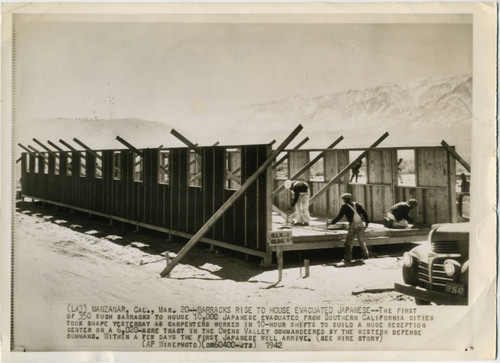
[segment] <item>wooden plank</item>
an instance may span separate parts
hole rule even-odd
[[[224,196],[225,184],[225,174],[226,170],[225,161],[225,148],[221,147],[211,147],[214,149],[213,156],[213,184],[214,182],[213,191],[214,191],[213,195],[214,199],[213,204],[214,211],[218,210],[225,202]],[[224,240],[224,227],[223,218],[222,218],[214,223],[214,239],[219,240]]]
[[[35,138],[33,138],[33,141],[39,145],[43,148],[48,152],[49,152],[50,155],[54,156],[55,154],[55,153],[42,143],[38,140]]]
[[[279,165],[289,158],[289,156],[288,151],[285,155],[274,163],[272,165],[272,169],[276,169]],[[304,139],[296,145],[293,149],[293,150],[297,150],[306,143],[310,139],[307,137]]]
[[[170,153],[171,163],[171,209],[170,207],[171,215],[171,229],[179,230],[179,220],[180,198],[180,167],[181,169],[180,160],[180,149],[171,149]]]
[[[123,160],[122,180],[121,181],[122,187],[120,199],[122,200],[120,211],[120,215],[124,218],[128,218],[133,219],[134,193],[133,191],[134,187],[134,156],[133,152],[127,150],[123,152],[122,156]]]
[[[62,153],[66,153],[66,151],[65,151],[55,144],[53,143],[49,140],[46,142],[57,150]]]
[[[370,149],[368,149],[361,154],[352,162],[332,179],[321,189],[314,195],[310,199],[311,204],[327,191],[326,190],[339,180],[340,180],[342,176],[349,172],[353,165],[357,163],[360,160],[365,157],[366,153]],[[371,149],[379,145],[389,135],[387,132],[379,138],[375,143],[370,146]]]
[[[308,173],[308,168],[304,168],[309,164],[309,152],[297,150],[298,151],[292,151],[288,153],[289,157],[288,168],[288,175],[290,176],[296,175],[296,177],[291,177],[288,179],[295,179],[305,181],[307,182],[310,178],[309,171]],[[301,169],[306,169],[298,176],[298,171],[303,170]]]
[[[188,184],[188,155],[189,149],[179,149],[179,183],[178,187],[179,203],[178,205],[179,211],[178,210],[179,215],[178,230],[186,232],[187,228],[187,206]]]
[[[88,152],[95,157],[99,159],[101,159],[101,156],[98,154],[92,149],[79,140],[75,137],[74,139],[73,137],[73,141],[81,146]]]
[[[245,210],[246,218],[245,217],[246,225],[246,246],[253,249],[257,249],[257,240],[258,236],[257,232],[258,224],[258,214],[257,195],[258,191],[257,182],[249,186],[245,194],[246,198],[246,212]],[[246,166],[246,174],[251,175],[255,173],[259,166],[258,163],[258,148],[255,146],[246,146],[245,164]]]
[[[113,168],[113,150],[106,150],[102,152],[103,162],[102,164],[103,172],[102,178],[103,182],[103,213],[110,215],[112,214],[112,190]]]
[[[124,145],[129,149],[133,151],[141,156],[143,156],[143,155],[142,151],[141,151],[131,144],[129,143],[125,140],[119,136],[116,136],[116,140],[123,144]]]
[[[30,155],[33,155],[34,157],[35,153],[34,152],[20,143],[18,143],[18,146],[22,148],[24,150]]]
[[[215,177],[214,152],[214,148],[203,148],[202,163],[202,172],[204,176],[202,185],[203,195],[204,215],[205,217],[204,222],[205,224],[209,217],[215,212],[214,206],[215,185]],[[213,227],[208,230],[207,235],[210,238],[214,238],[214,231]]]
[[[26,195],[26,197],[32,198],[55,205],[71,208],[87,213],[92,213],[96,215],[127,223],[135,224],[135,225],[153,230],[176,235],[186,238],[192,237],[192,235],[188,233],[180,231],[173,230],[168,228],[160,227],[141,222],[130,220],[116,216],[103,213],[101,213],[70,205],[56,202],[35,197],[30,195]],[[223,247],[228,249],[233,250],[240,252],[265,258],[266,254],[262,252],[238,246],[233,245],[222,241],[218,241],[204,237],[199,239],[200,242],[207,243]]]
[[[447,155],[448,171],[448,185],[449,191],[448,189],[449,218],[449,222],[456,223],[458,218],[458,214],[456,202],[457,198],[456,187],[456,164],[452,156],[449,152]]]
[[[450,146],[443,140],[442,139],[441,145],[454,157],[469,173],[471,172],[471,168],[469,164]]]
[[[271,168],[266,168],[268,169],[257,178],[257,208],[258,214],[257,218],[258,224],[256,250],[266,251],[267,246],[267,232],[271,230],[271,224],[268,224],[268,217],[273,218],[271,214],[268,216],[268,202],[270,207],[271,200],[268,196],[267,186],[268,182],[268,178],[267,174],[271,173]],[[260,166],[262,162],[266,160],[271,153],[271,149],[266,144],[261,146],[258,146],[257,163]]]
[[[172,263],[162,271],[160,275],[163,277],[169,274],[170,272],[175,266],[200,239],[208,230],[240,196],[242,196],[248,188],[258,177],[261,173],[265,171],[268,166],[270,166],[273,161],[279,154],[302,129],[303,128],[300,124],[282,143],[260,167],[254,174],[249,177],[233,196],[224,203],[224,204],[191,239],[172,261]]]
[[[172,135],[176,137],[190,148],[194,150],[199,154],[203,153],[202,152],[202,149],[198,146],[189,140],[177,131],[174,129],[172,129],[171,132]]]

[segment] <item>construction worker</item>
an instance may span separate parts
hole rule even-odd
[[[350,263],[352,259],[352,254],[354,237],[357,237],[361,250],[362,254],[365,259],[369,259],[369,254],[365,240],[364,229],[368,226],[369,222],[368,216],[362,205],[352,201],[352,195],[349,193],[344,193],[341,197],[344,203],[341,208],[337,216],[328,223],[335,224],[344,216],[346,217],[349,223],[349,229],[346,238],[344,250],[344,263]]]
[[[358,181],[358,180],[360,169],[362,165],[362,160],[361,160],[355,164],[352,168],[351,170],[352,174],[350,180],[351,183],[355,177],[355,179],[356,184]]]
[[[403,184],[402,173],[402,166],[403,160],[404,159],[400,158],[397,163],[397,174],[398,176],[399,184]]]
[[[392,228],[404,229],[409,227],[408,223],[412,223],[415,221],[409,215],[410,211],[418,205],[417,200],[411,199],[406,202],[400,202],[391,207],[383,221],[385,227]]]
[[[463,173],[461,173],[460,178],[461,179],[460,190],[461,193],[469,193],[470,191],[470,183],[467,179],[466,175]]]
[[[284,187],[292,192],[292,200],[290,208],[291,209],[295,208],[294,217],[295,215],[295,220],[294,225],[298,225],[305,226],[309,225],[310,220],[309,207],[309,187],[307,183],[302,181],[296,181],[286,180],[284,183]]]

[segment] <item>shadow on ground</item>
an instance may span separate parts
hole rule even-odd
[[[110,219],[64,208],[37,201],[17,201],[15,211],[21,214],[34,216],[76,232],[99,238],[124,247],[128,246],[136,248],[146,254],[159,257],[155,261],[164,258],[167,251],[172,258],[186,245],[187,239],[152,230],[141,228],[137,231],[135,225],[117,221],[110,223]],[[265,270],[277,268],[275,259],[273,266],[261,267],[261,258],[217,247],[211,249],[208,244],[200,242],[183,258],[182,263],[208,272],[218,278],[242,282],[265,282],[251,279]],[[334,264],[340,262],[343,257],[343,248],[338,248],[324,250],[296,251],[284,252],[284,268],[296,268],[303,267],[305,260],[309,260],[311,266],[317,265]],[[412,242],[407,244],[373,246],[372,250],[374,257],[400,256],[415,246]],[[353,259],[361,258],[361,250],[355,245],[353,252]],[[210,279],[206,277],[194,276],[181,279]]]

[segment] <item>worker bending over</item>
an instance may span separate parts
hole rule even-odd
[[[409,215],[410,211],[418,205],[417,200],[411,199],[406,202],[400,202],[391,207],[384,219],[384,226],[390,228],[404,229],[409,227],[408,223],[412,223],[415,221]]]
[[[302,181],[298,181],[286,180],[284,184],[285,188],[290,190],[292,194],[292,200],[290,208],[292,209],[295,208],[294,214],[296,219],[293,225],[298,225],[305,226],[309,225],[310,221],[309,206],[309,187],[307,183]]]

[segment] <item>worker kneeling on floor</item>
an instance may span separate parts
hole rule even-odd
[[[290,190],[292,194],[292,200],[290,208],[291,209],[295,208],[294,217],[294,225],[298,225],[305,226],[309,225],[310,221],[309,206],[309,187],[307,183],[302,181],[298,181],[286,180],[284,184],[285,188]]]
[[[414,223],[414,219],[409,216],[410,211],[418,205],[417,200],[411,199],[406,202],[400,202],[391,207],[383,221],[385,227],[390,228],[402,229],[409,228],[409,223]]]

